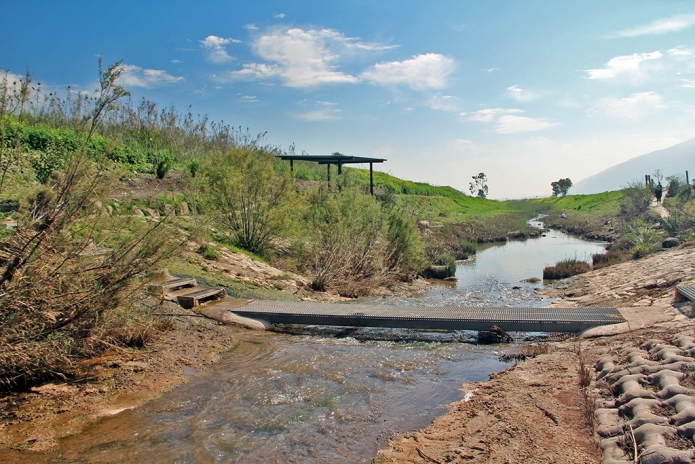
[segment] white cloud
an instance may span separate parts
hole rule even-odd
[[[646,35],[656,35],[676,32],[687,29],[695,25],[695,15],[691,14],[684,14],[656,20],[646,25],[622,30],[615,33],[613,37],[634,37]]]
[[[496,123],[494,131],[501,134],[509,134],[513,133],[538,131],[557,126],[561,123],[549,121],[544,119],[521,116],[516,115],[525,111],[518,109],[490,108],[470,113],[461,113],[460,116],[467,116],[468,120],[487,123]]]
[[[225,38],[211,35],[200,41],[201,45],[207,52],[207,58],[214,63],[224,63],[232,60],[232,57],[227,52],[225,46],[230,43],[240,43],[239,39]]]
[[[588,79],[612,79],[624,76],[634,79],[639,79],[642,75],[641,64],[646,61],[662,59],[663,55],[660,51],[655,52],[620,56],[615,57],[608,61],[604,67],[597,69],[592,69],[586,70]]]
[[[341,33],[330,29],[314,29],[304,30],[299,28],[279,29],[271,30],[257,38],[253,44],[253,51],[268,63],[251,63],[243,65],[243,69],[229,74],[233,78],[266,78],[280,76],[287,87],[309,87],[334,83],[354,83],[360,81],[356,76],[337,70],[337,63],[342,56],[362,50],[377,50],[391,47],[361,42],[357,39],[347,37]]]
[[[258,101],[256,96],[248,95],[240,95],[239,97],[239,101],[243,103],[254,103]]]
[[[484,122],[492,122],[496,120],[501,116],[511,114],[519,113],[523,113],[523,110],[519,109],[490,108],[481,110],[471,113],[461,113],[461,116],[468,116],[468,120],[469,119],[473,121]]]
[[[428,53],[422,55],[418,55],[409,60],[377,63],[373,68],[362,73],[361,77],[369,81],[380,84],[405,84],[416,90],[421,90],[431,88],[438,89],[446,86],[448,77],[454,71],[454,60],[441,54]]]
[[[255,24],[250,23],[243,26],[245,29],[254,31],[259,29],[258,28]]]
[[[450,112],[458,111],[458,105],[455,97],[446,95],[442,96],[434,96],[429,99],[425,102],[426,106],[430,107],[431,109]]]
[[[298,119],[309,121],[328,121],[337,120],[342,118],[342,113],[340,109],[336,108],[337,103],[328,101],[316,101],[315,104],[316,110],[297,114],[294,116]],[[304,100],[299,105],[306,105],[308,101]]]
[[[282,13],[278,13],[274,15],[275,20],[276,19],[284,19],[286,16],[286,14]]]
[[[686,49],[683,47],[677,47],[675,48],[670,49],[666,52],[671,56],[690,56],[694,55],[693,50]]]
[[[179,64],[183,63],[183,61],[176,59],[169,61],[174,64]]]
[[[661,111],[669,106],[663,101],[663,97],[655,92],[650,91],[648,92],[634,93],[627,97],[622,98],[610,97],[606,97],[598,101],[595,106],[589,111],[589,115],[598,114],[604,114],[608,116],[623,119],[627,119],[638,120],[649,114]]]
[[[183,77],[170,75],[165,70],[147,69],[133,65],[123,65],[123,72],[119,79],[119,83],[126,86],[143,87],[148,88],[181,82],[185,79]]]
[[[8,71],[4,72],[0,71],[0,84],[5,85],[10,93],[15,93],[19,91],[21,82],[25,77]]]
[[[543,130],[560,125],[560,123],[549,121],[542,119],[511,115],[504,115],[499,118],[495,130],[498,133],[503,134],[507,134],[525,132],[533,132]]]
[[[449,142],[447,146],[448,151],[459,154],[473,154],[481,152],[481,147],[474,142],[466,139],[456,139]]]
[[[538,97],[536,93],[528,91],[529,90],[524,90],[517,85],[513,85],[507,88],[507,95],[511,98],[517,101],[524,102],[531,101]]]
[[[695,80],[686,80],[684,84],[682,86],[686,88],[690,88],[695,89]]]

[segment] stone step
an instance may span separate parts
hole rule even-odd
[[[204,288],[197,291],[177,296],[178,303],[183,307],[187,309],[191,309],[200,305],[206,302],[221,299],[226,296],[225,290],[221,288]]]

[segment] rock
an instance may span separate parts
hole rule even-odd
[[[135,206],[133,206],[131,210],[134,215],[138,217],[144,217],[144,213],[138,208]]]
[[[663,240],[662,245],[663,248],[671,248],[675,247],[679,245],[679,240],[674,237],[670,237]]]
[[[522,280],[522,282],[532,283],[536,283],[541,281],[541,279],[536,277],[530,277],[532,278],[527,278]]]
[[[173,206],[173,205],[168,204],[164,204],[162,207],[162,210],[165,216],[166,215],[175,216],[175,210]]]
[[[106,208],[107,213],[110,215],[114,214],[113,213],[113,207],[111,205],[107,205]]]
[[[496,326],[492,326],[490,330],[483,330],[478,332],[478,343],[488,344],[493,343],[509,343],[513,342],[513,338],[504,330]]]
[[[150,216],[154,218],[159,218],[159,212],[153,209],[149,208],[145,208],[145,212]]]
[[[521,239],[526,238],[526,234],[523,232],[519,230],[514,230],[516,231],[509,231],[507,234],[507,238],[516,239]]]
[[[183,215],[188,215],[189,213],[189,207],[187,203],[188,202],[183,201],[180,205],[180,214]]]
[[[419,229],[423,230],[430,229],[430,225],[429,221],[421,220],[417,223]]]

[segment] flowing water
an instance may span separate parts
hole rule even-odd
[[[446,410],[446,404],[462,398],[461,384],[485,379],[490,373],[506,367],[498,360],[498,347],[459,343],[444,343],[446,335],[428,334],[430,341],[399,342],[379,340],[358,341],[353,337],[337,338],[323,335],[301,336],[273,333],[240,332],[237,348],[208,371],[195,375],[189,383],[155,401],[108,419],[79,435],[62,441],[60,452],[51,458],[51,462],[203,462],[323,463],[340,462],[371,462],[377,449],[394,433],[422,428]],[[381,299],[373,303],[434,305],[445,304],[510,305],[542,305],[547,303],[536,296],[533,289],[543,283],[527,284],[518,281],[530,277],[540,277],[544,266],[569,257],[586,258],[602,249],[600,244],[591,244],[551,231],[546,237],[481,247],[475,260],[460,263],[457,270],[458,282],[448,287],[440,286],[419,298],[406,300]]]

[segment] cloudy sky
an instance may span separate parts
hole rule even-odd
[[[142,95],[185,112],[189,110],[257,133],[266,132],[269,143],[311,154],[339,153],[387,158],[389,162],[376,167],[399,177],[467,190],[471,176],[483,171],[488,175],[491,198],[513,198],[551,194],[550,182],[569,176],[575,182],[628,159],[695,137],[695,3],[688,1],[429,1],[388,0],[282,1],[0,1],[0,69],[21,75],[27,70],[47,88],[76,88],[90,90],[95,86],[98,55],[108,64],[122,59],[127,67],[122,83],[138,100]]]

